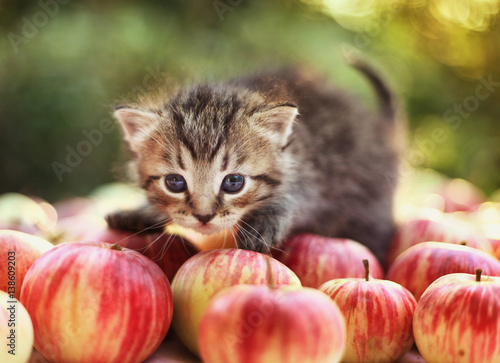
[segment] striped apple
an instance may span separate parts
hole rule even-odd
[[[369,362],[374,363],[396,361],[408,352],[414,343],[412,331],[412,322],[416,301],[412,294],[402,286],[391,281],[373,279],[369,278],[368,269],[368,260],[363,260],[366,267],[366,274],[365,278],[334,279],[323,284],[319,289],[331,297],[345,317],[347,326],[347,345],[342,361],[347,363],[356,362]]]
[[[137,252],[103,242],[87,242],[62,244],[49,251],[36,261],[28,272],[21,293],[21,300],[32,318],[35,335],[34,346],[47,359],[54,362],[136,362],[145,360],[158,347],[165,336],[171,321],[173,306],[172,296],[168,280],[159,267],[150,260]]]
[[[19,299],[23,282],[26,274],[34,262],[46,252],[53,248],[53,245],[44,239],[26,233],[10,230],[0,230],[0,290],[14,295],[16,299]]]
[[[260,285],[269,283],[267,271],[266,255],[257,252],[235,249],[221,249],[201,252],[190,258],[179,270],[173,280],[172,287],[175,308],[172,323],[175,331],[181,340],[193,353],[198,354],[197,336],[199,324],[209,302],[218,292],[227,287],[239,284],[247,284]],[[284,285],[301,286],[299,279],[291,270],[277,260],[272,259],[272,268],[275,285]]]
[[[348,239],[330,238],[312,234],[299,234],[286,241],[282,247],[282,252],[276,255],[278,260],[282,262],[297,274],[303,286],[316,288],[325,282],[337,278],[343,278],[354,277],[361,278],[366,274],[363,265],[358,262],[362,259],[368,259],[371,267],[371,273],[374,278],[382,279],[384,275],[383,269],[374,254],[365,246],[358,242]]]
[[[456,217],[450,214],[439,213],[435,211],[434,215],[427,217],[420,217],[407,220],[399,225],[396,234],[386,257],[385,266],[389,267],[400,254],[412,246],[422,242],[434,241],[458,244],[465,242],[469,246],[483,251],[488,253],[492,253],[492,246],[484,234],[467,222]]]
[[[414,316],[414,338],[420,353],[427,362],[444,363],[500,363],[500,278],[491,276],[481,276],[481,269],[476,269],[476,275],[460,273],[446,275],[441,277],[431,284],[422,296],[417,305]]]
[[[298,363],[339,362],[345,348],[345,322],[341,312],[333,301],[316,289],[283,287],[275,289],[266,286],[244,285],[237,285],[222,291],[209,304],[202,318],[198,334],[200,351],[200,355],[204,363]]]
[[[491,275],[500,276],[500,261],[491,255],[484,252],[467,246],[438,242],[424,242],[411,247],[400,255],[391,266],[387,273],[387,279],[398,283],[407,288],[415,297],[418,301],[428,286],[438,278],[444,275],[454,273],[473,273],[477,266],[481,266],[486,274]]]

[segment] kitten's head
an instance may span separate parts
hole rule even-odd
[[[297,114],[297,108],[289,103],[269,104],[259,94],[233,87],[209,85],[197,87],[179,93],[158,107],[125,106],[117,108],[115,115],[123,127],[125,137],[134,158],[133,168],[151,203],[164,212],[177,224],[204,233],[212,233],[235,226],[244,216],[265,205],[279,190],[286,177],[288,158],[283,150],[289,141],[293,122]]]

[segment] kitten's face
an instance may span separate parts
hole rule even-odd
[[[283,171],[286,166],[281,153],[291,131],[291,126],[297,112],[295,107],[288,105],[266,105],[258,95],[206,87],[202,87],[180,94],[160,109],[142,111],[132,108],[117,109],[116,115],[124,127],[125,135],[134,154],[138,177],[151,203],[170,217],[174,223],[207,234],[235,227],[244,215],[264,206],[278,192],[283,180]]]

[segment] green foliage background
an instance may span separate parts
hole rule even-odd
[[[174,84],[203,79],[224,79],[261,68],[304,63],[373,104],[373,95],[365,80],[342,62],[341,49],[356,49],[372,60],[387,77],[405,102],[409,119],[409,149],[407,160],[410,165],[432,167],[450,176],[468,179],[489,193],[500,187],[500,134],[498,120],[500,113],[500,87],[496,86],[484,100],[478,100],[475,92],[482,78],[500,82],[499,62],[500,58],[498,12],[498,0],[381,1],[303,0],[248,1],[244,0],[201,1],[188,0],[160,1],[68,1],[44,0],[38,1],[1,1],[0,9],[0,192],[15,191],[43,197],[51,201],[73,195],[84,195],[97,186],[120,177],[120,167],[125,161],[117,126],[111,133],[103,133],[103,140],[69,172],[63,173],[60,181],[53,169],[53,162],[64,164],[69,148],[75,150],[86,137],[83,132],[98,129],[101,121],[110,117],[113,105],[159,86],[163,82]],[[464,102],[469,103],[470,112],[463,108]],[[461,115],[455,107],[462,107]]]

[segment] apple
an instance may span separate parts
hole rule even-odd
[[[488,253],[492,253],[492,247],[485,235],[471,224],[464,221],[450,214],[441,213],[437,211],[427,211],[424,215],[419,215],[403,222],[399,225],[395,236],[388,252],[385,263],[387,267],[404,251],[410,247],[419,243],[430,241],[445,242],[459,244],[465,241],[467,245],[484,251]]]
[[[438,194],[443,198],[445,212],[467,211],[467,212],[476,210],[480,204],[485,201],[485,195],[477,186],[463,179],[457,179],[446,180],[437,190]]]
[[[85,213],[104,217],[111,213],[118,211],[133,210],[146,204],[147,199],[144,190],[136,186],[124,183],[116,182],[109,183],[99,186],[90,193],[88,197],[93,202],[85,209]]]
[[[239,284],[247,284],[260,285],[269,283],[269,278],[267,274],[266,260],[267,256],[258,252],[236,249],[221,249],[205,251],[197,254],[189,259],[181,266],[173,280],[172,287],[175,309],[172,324],[178,336],[188,349],[198,355],[197,335],[199,324],[209,302],[215,294],[227,287]],[[278,261],[273,259],[272,264],[273,277],[276,285],[286,285],[301,286],[299,279],[290,269]]]
[[[0,334],[3,343],[0,349],[0,361],[11,363],[26,363],[31,356],[34,336],[32,323],[29,315],[25,308],[14,296],[0,290]]]
[[[422,296],[417,305],[414,315],[414,333],[415,341],[420,353],[427,362],[446,363],[496,363],[500,362],[500,278],[491,276],[481,276],[482,271],[478,268],[475,275],[459,273],[442,276],[431,284]]]
[[[75,197],[61,200],[53,204],[56,210],[59,218],[64,218],[73,217],[82,214],[88,214],[86,210],[90,210],[95,202],[91,198]]]
[[[495,238],[489,238],[491,244],[493,249],[492,255],[496,257],[499,261],[500,259],[500,237],[499,239]]]
[[[477,224],[483,231],[486,236],[489,240],[493,250],[492,254],[497,258],[500,259],[500,203],[486,202],[481,205],[475,213],[469,213],[467,216],[470,218],[471,222]]]
[[[137,251],[149,258],[161,268],[169,280],[172,281],[176,273],[183,263],[198,252],[197,248],[188,241],[178,236],[162,233],[131,233],[131,232],[108,228],[99,231],[92,236],[88,236],[90,240],[96,240],[111,243],[116,243],[123,247]]]
[[[500,276],[500,261],[494,257],[484,252],[464,245],[460,245],[438,242],[424,242],[411,247],[400,255],[394,262],[388,270],[386,278],[400,284],[408,289],[415,297],[418,300],[429,285],[438,278],[446,274],[462,272],[465,273],[472,273],[477,266],[481,266],[486,274]]]
[[[0,195],[0,229],[6,229],[15,230],[31,234],[42,234],[52,229],[56,223],[57,217],[54,208],[47,203],[40,202],[40,204],[30,197],[17,193],[7,193]]]
[[[276,255],[277,259],[283,263],[296,273],[300,280],[303,286],[315,288],[319,287],[322,283],[336,278],[363,277],[365,273],[363,265],[359,263],[360,259],[368,259],[370,263],[372,276],[380,279],[384,277],[384,272],[379,262],[373,253],[365,246],[358,242],[349,239],[331,238],[310,234],[298,234],[287,240],[282,247],[282,251]]]
[[[79,242],[87,240],[91,240],[94,235],[99,231],[101,231],[107,228],[107,224],[104,218],[99,216],[88,214],[80,214],[74,216],[66,217],[59,219],[56,225],[49,233],[45,234],[45,237],[54,244],[58,244],[68,242]]]
[[[272,363],[276,362],[295,363],[339,362],[345,348],[346,333],[344,318],[336,305],[326,295],[315,289],[309,288],[271,288],[266,286],[246,285],[237,285],[226,289],[214,297],[208,306],[201,320],[198,335],[200,355],[204,363],[243,363],[247,362]]]
[[[0,258],[2,262],[0,264],[0,290],[12,294],[15,298],[19,299],[21,289],[26,273],[35,261],[46,252],[53,248],[53,245],[41,238],[17,231],[7,230],[0,230]]]
[[[347,346],[342,361],[347,363],[354,362],[371,362],[371,363],[396,361],[407,353],[413,345],[412,324],[413,313],[416,305],[416,301],[412,294],[402,286],[392,281],[373,279],[369,278],[369,265],[368,260],[363,260],[366,270],[364,278],[333,279],[320,286],[319,290],[327,294],[336,303],[346,319],[347,329]]]
[[[34,263],[26,276],[21,293],[21,301],[31,316],[35,333],[34,346],[44,357],[53,362],[137,362],[145,360],[158,347],[165,336],[171,321],[173,306],[172,296],[168,280],[159,267],[140,253],[114,245],[102,242],[62,244],[53,248]]]

